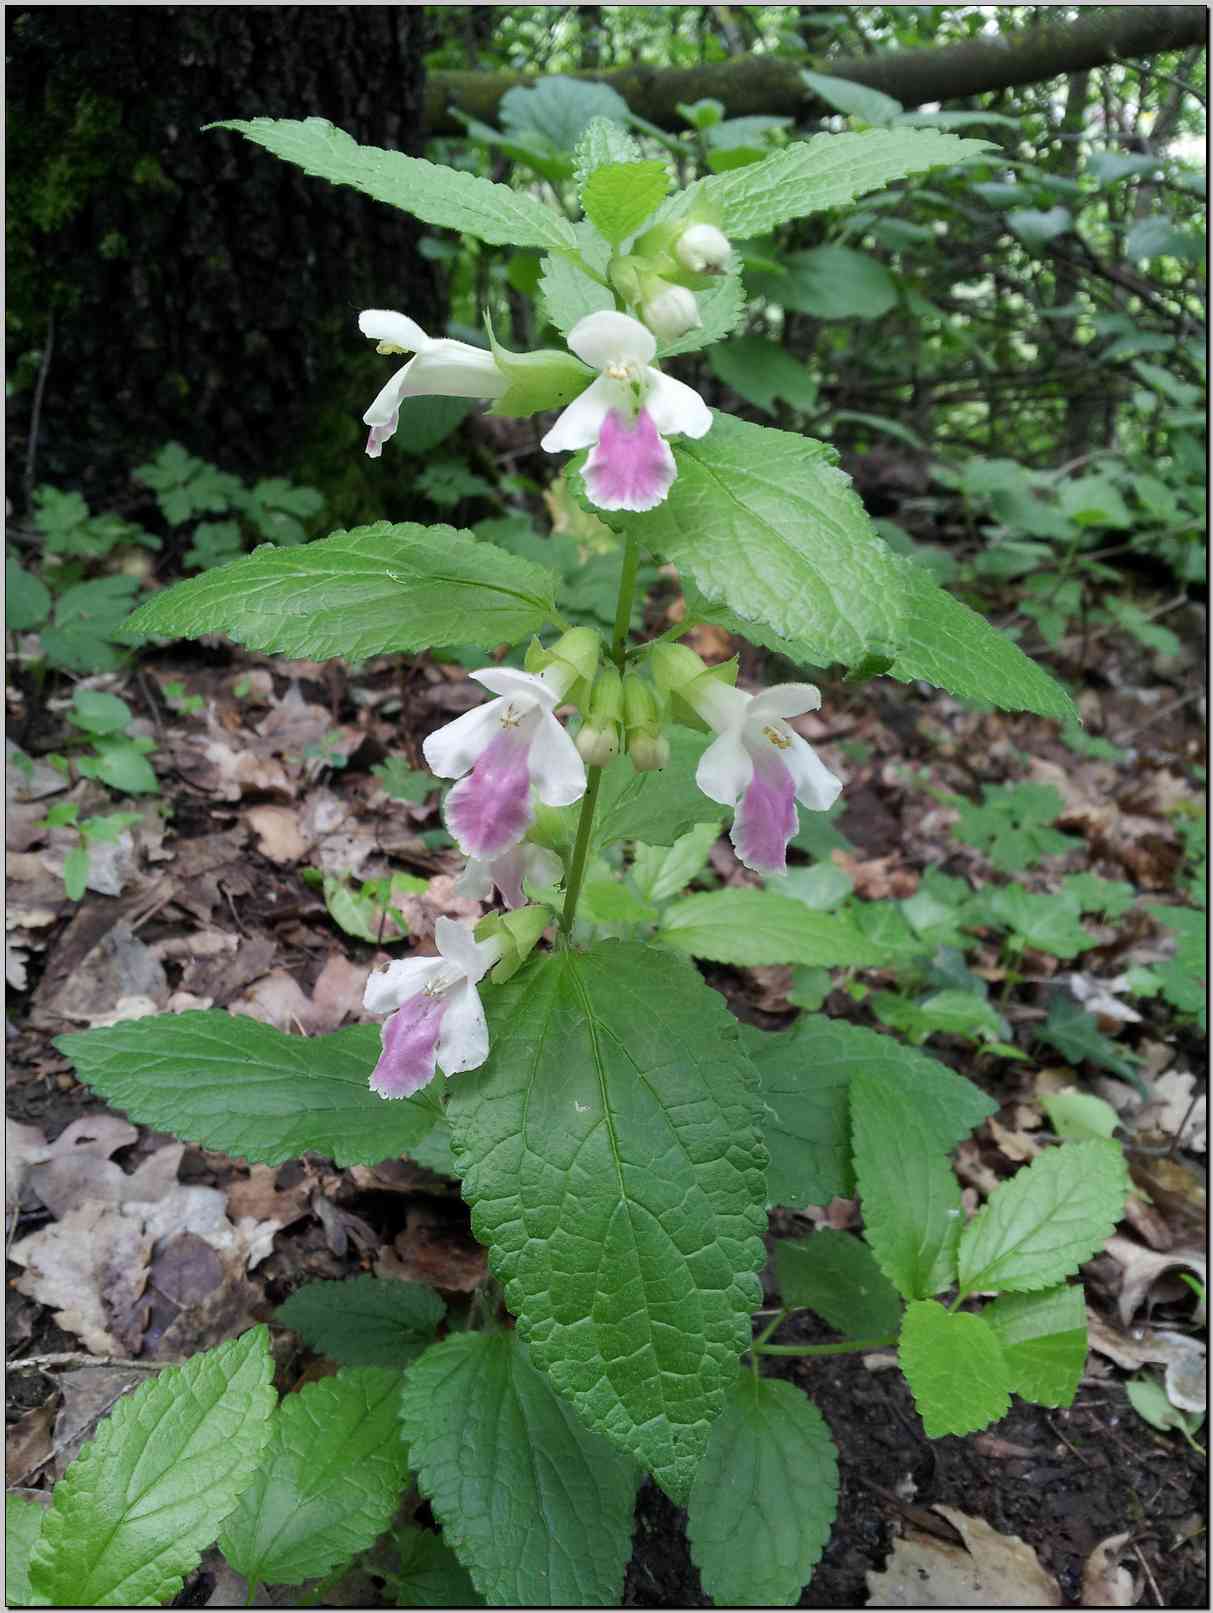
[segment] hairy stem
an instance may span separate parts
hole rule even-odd
[[[879,1339],[857,1340],[846,1340],[836,1343],[813,1345],[771,1345],[756,1341],[751,1347],[752,1352],[775,1356],[830,1356],[869,1351],[890,1347],[897,1343],[897,1335],[890,1335]]]
[[[628,536],[621,572],[611,649],[611,656],[621,673],[625,670],[626,651],[636,582],[640,559],[640,545],[634,536]]]

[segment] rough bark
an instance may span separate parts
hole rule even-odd
[[[17,7],[9,10],[9,233],[10,351],[36,349],[53,313],[54,344],[41,415],[36,479],[85,485],[130,467],[171,437],[227,469],[245,473],[292,469],[301,437],[324,411],[355,435],[363,398],[341,375],[365,347],[354,324],[358,307],[403,304],[424,324],[434,312],[430,267],[417,252],[418,224],[350,190],[321,184],[226,132],[202,132],[202,124],[229,117],[322,115],[369,143],[419,149],[425,14],[419,6],[182,6]],[[27,388],[10,404],[10,430],[24,432],[33,389]]]
[[[711,96],[724,102],[730,116],[768,114],[801,117],[822,106],[800,80],[800,67],[806,65],[886,92],[912,108],[931,101],[950,102],[970,95],[1039,82],[1124,58],[1140,57],[1204,44],[1208,25],[1206,8],[1198,5],[1093,7],[1075,22],[1043,22],[1015,33],[948,46],[843,59],[802,61],[752,55],[716,64],[666,70],[640,66],[577,75],[607,82],[624,97],[632,111],[663,128],[683,128],[676,104]],[[460,132],[462,127],[449,111],[452,106],[483,121],[494,122],[501,97],[511,87],[535,82],[528,74],[447,72],[432,73],[425,92],[426,125],[431,132]]]

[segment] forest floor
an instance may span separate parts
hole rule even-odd
[[[108,1407],[153,1363],[210,1347],[271,1313],[302,1281],[368,1272],[429,1282],[458,1305],[486,1272],[455,1183],[400,1160],[342,1170],[314,1156],[275,1167],[247,1164],[127,1123],[77,1082],[53,1036],[142,1014],[216,1006],[312,1035],[361,1019],[365,976],[386,954],[336,922],[391,926],[373,902],[355,911],[360,882],[407,870],[419,887],[394,899],[409,933],[424,951],[440,913],[474,917],[480,909],[453,896],[456,854],[442,846],[435,799],[393,800],[373,765],[418,769],[423,735],[480,698],[460,666],[384,661],[360,668],[274,661],[210,642],[146,653],[138,670],[91,681],[131,704],[163,791],[136,804],[142,818],[97,858],[84,899],[68,901],[60,874],[75,831],[41,827],[48,805],[70,798],[83,816],[115,809],[109,791],[90,779],[67,785],[39,759],[68,747],[67,697],[40,702],[27,684],[10,691],[10,735],[37,763],[31,778],[10,769],[7,822],[10,1015],[7,1027],[9,1159],[41,1158],[41,1195],[19,1181],[8,1216],[8,1485],[45,1493]],[[774,1369],[805,1387],[829,1421],[841,1453],[842,1488],[835,1532],[801,1606],[924,1605],[871,1585],[886,1565],[923,1581],[920,1558],[966,1564],[1017,1606],[1042,1574],[1062,1605],[1196,1607],[1205,1601],[1205,1461],[1179,1431],[1158,1431],[1136,1416],[1124,1388],[1154,1329],[1193,1330],[1195,1295],[1177,1276],[1204,1258],[1204,1044],[1195,1023],[1157,996],[1130,998],[1132,1018],[1100,1013],[1099,1028],[1138,1063],[1143,1092],[1034,1038],[1070,974],[1107,984],[1169,951],[1145,906],[1186,902],[1185,825],[1203,802],[1203,618],[1189,606],[1181,656],[1161,660],[1121,637],[1104,639],[1080,700],[1088,732],[1116,747],[1115,759],[1075,754],[1044,719],[969,711],[940,694],[888,683],[825,688],[823,711],[800,726],[847,782],[832,860],[867,900],[906,899],[932,867],[979,887],[995,877],[981,851],[953,837],[957,809],[938,798],[1026,779],[1056,787],[1073,849],[1013,876],[1035,891],[1083,870],[1133,885],[1136,899],[1075,962],[1028,950],[1014,980],[997,945],[975,937],[967,966],[988,983],[1024,1057],[997,1057],[975,1041],[934,1034],[925,1048],[991,1092],[1000,1110],[956,1156],[969,1207],[1034,1154],[1043,1094],[1068,1084],[1100,1093],[1120,1108],[1134,1180],[1149,1196],[1083,1273],[1096,1338],[1074,1407],[1059,1411],[1021,1403],[987,1434],[927,1441],[903,1378],[880,1356],[781,1361]],[[682,1514],[648,1483],[640,1498],[625,1606],[707,1606],[688,1555]],[[114,1166],[168,1206],[164,1232],[134,1287],[103,1206],[123,1199]],[[704,968],[739,1016],[772,1029],[791,1023],[791,970]],[[35,1276],[22,1243],[65,1221],[76,1230],[72,1270]],[[772,1212],[779,1234],[858,1223],[852,1202]],[[210,1557],[188,1583],[178,1605],[231,1605],[231,1577]],[[332,1369],[275,1328],[281,1389]],[[865,997],[836,979],[823,1011],[877,1025]],[[722,839],[711,864],[724,881],[748,880]],[[374,1592],[364,1575],[333,1601],[356,1606]],[[896,972],[865,971],[852,986],[896,987]],[[824,1337],[805,1313],[780,1339]],[[21,1366],[61,1352],[99,1358],[72,1364]],[[730,648],[709,634],[697,646],[716,655]]]

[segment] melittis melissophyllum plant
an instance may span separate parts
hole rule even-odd
[[[745,313],[739,244],[914,172],[979,159],[985,143],[910,129],[820,136],[672,193],[672,172],[608,120],[590,123],[576,150],[577,223],[533,193],[356,142],[324,121],[225,124],[315,176],[353,186],[432,225],[542,254],[540,293],[553,338],[542,352],[516,353],[427,334],[403,311],[367,310],[358,323],[394,366],[365,416],[370,456],[388,455],[410,397],[481,397],[500,416],[543,415],[541,444],[579,502],[617,534],[619,565],[614,633],[568,622],[556,573],[475,533],[386,519],[289,550],[269,547],[157,594],[129,620],[128,639],[221,633],[264,653],[350,660],[480,644],[482,702],[425,738],[425,763],[446,786],[444,822],[464,859],[460,893],[497,905],[478,925],[439,921],[436,956],[408,949],[370,974],[365,1006],[379,1021],[308,1040],[218,1012],[158,1016],[59,1039],[85,1081],[139,1121],[251,1160],[281,1161],[313,1149],[343,1165],[403,1155],[459,1178],[494,1276],[464,1328],[378,1358],[341,1352],[342,1285],[328,1285],[326,1347],[348,1366],[310,1409],[309,1440],[329,1452],[374,1437],[389,1491],[411,1473],[481,1597],[521,1605],[618,1602],[637,1486],[646,1473],[689,1513],[690,1540],[708,1592],[719,1600],[794,1603],[827,1539],[838,1484],[831,1431],[801,1389],[762,1372],[774,1356],[896,1346],[929,1434],[969,1432],[1004,1414],[1012,1391],[1054,1405],[1072,1398],[1084,1354],[1083,1296],[1068,1280],[1116,1222],[1126,1186],[1118,1148],[1100,1140],[1065,1145],[1018,1174],[967,1224],[947,1152],[993,1108],[974,1085],[892,1038],[809,1014],[781,1035],[742,1029],[692,962],[880,967],[881,945],[839,914],[815,912],[773,888],[799,824],[846,788],[795,727],[822,699],[807,680],[739,687],[736,662],[709,667],[680,639],[695,623],[716,623],[797,665],[944,688],[963,699],[1071,719],[1068,694],[1013,644],[878,538],[828,446],[712,411],[671,366],[732,332]],[[291,1468],[303,1414],[283,1404],[220,1545],[252,1581],[328,1573],[387,1525],[389,1498],[325,1550],[323,1519],[356,1503],[337,1454],[317,1471]],[[123,1483],[88,1490],[67,1477],[29,1559],[34,1587],[64,1593],[69,1547],[91,1505],[123,1539]],[[777,1251],[782,1309],[760,1313],[768,1205],[818,1204],[848,1193],[861,1199],[865,1234],[823,1233]],[[647,560],[676,566],[687,606],[680,628],[651,643],[632,634],[637,576]],[[685,895],[725,824],[750,883]],[[842,1337],[809,1347],[778,1336],[784,1316],[809,1307]],[[312,1507],[309,1551],[272,1548],[270,1518]],[[400,1425],[382,1432],[385,1394]]]

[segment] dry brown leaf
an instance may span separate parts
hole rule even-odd
[[[1118,1306],[1122,1325],[1129,1327],[1137,1311],[1146,1301],[1155,1282],[1165,1273],[1182,1267],[1192,1271],[1203,1285],[1207,1283],[1207,1259],[1203,1251],[1196,1248],[1175,1249],[1155,1253],[1117,1234],[1107,1240],[1103,1248],[1122,1268],[1122,1280]]]
[[[53,1391],[42,1405],[33,1408],[6,1427],[5,1448],[6,1486],[19,1485],[24,1479],[30,1476],[48,1460],[53,1449],[52,1434],[55,1422],[57,1397]]]
[[[162,1008],[168,997],[167,980],[162,966],[149,947],[137,937],[126,923],[118,922],[107,930],[42,1005],[49,1013],[66,1018],[92,1023],[112,1012],[119,999],[125,997],[145,997]]]
[[[883,1572],[868,1571],[869,1607],[1057,1607],[1062,1600],[1059,1584],[1041,1565],[1034,1550],[1019,1537],[1000,1534],[985,1522],[939,1503],[932,1510],[948,1520],[962,1536],[964,1547],[955,1546],[914,1529],[896,1542]]]
[[[470,1293],[488,1272],[486,1250],[474,1240],[458,1221],[422,1204],[408,1209],[405,1229],[397,1235],[392,1246],[381,1251],[375,1262],[376,1275],[425,1283],[441,1290]]]
[[[836,849],[830,853],[832,861],[852,879],[857,897],[868,900],[902,899],[912,896],[918,888],[918,874],[902,866],[900,852],[864,861],[843,850]]]
[[[301,830],[297,810],[291,807],[268,805],[259,805],[249,809],[244,816],[257,838],[259,852],[274,862],[280,864],[293,864],[301,860],[308,850],[309,842]]]
[[[1182,1131],[1180,1142],[1183,1147],[1202,1153],[1207,1152],[1207,1100],[1205,1095],[1195,1096],[1195,1077],[1191,1072],[1170,1068],[1154,1077],[1150,1085],[1150,1098],[1134,1115],[1134,1127],[1140,1133],[1155,1133],[1170,1140]]]
[[[333,1031],[346,1020],[362,1017],[362,1002],[370,967],[364,964],[356,964],[342,954],[334,952],[330,955],[313,987],[311,1002],[313,1028],[320,1031]]]
[[[274,1220],[283,1228],[307,1214],[312,1181],[310,1170],[305,1165],[303,1178],[282,1190],[276,1185],[280,1167],[255,1163],[250,1166],[247,1178],[239,1178],[228,1184],[226,1191],[229,1216],[235,1219],[250,1217],[257,1221]]]
[[[147,1380],[149,1374],[129,1369],[106,1367],[82,1367],[62,1375],[59,1381],[62,1402],[54,1428],[55,1457],[51,1470],[54,1479],[62,1477],[84,1443],[92,1438],[97,1423],[113,1409],[119,1399]]]
[[[14,1284],[17,1290],[52,1308],[57,1325],[79,1336],[90,1352],[106,1356],[132,1355],[140,1346],[143,1322],[139,1308],[153,1241],[138,1221],[124,1215],[117,1206],[86,1204],[70,1211],[62,1220],[43,1228],[13,1245],[8,1258],[26,1269]]]
[[[229,1004],[230,1013],[245,1015],[271,1025],[280,1030],[290,1032],[308,1031],[312,1016],[312,1005],[293,976],[282,969],[275,969],[255,982],[242,998]]]
[[[1018,1163],[1029,1161],[1041,1152],[1042,1144],[1025,1131],[1002,1126],[995,1117],[991,1117],[986,1123],[992,1139],[1006,1157]]]
[[[1144,1583],[1122,1567],[1119,1560],[1132,1536],[1126,1532],[1101,1541],[1091,1553],[1084,1566],[1082,1580],[1081,1606],[1091,1608],[1108,1608],[1131,1607],[1138,1603]]]

